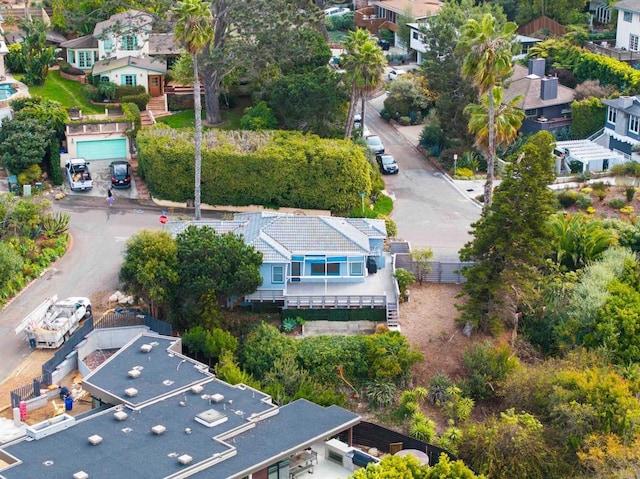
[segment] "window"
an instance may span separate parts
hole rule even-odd
[[[631,23],[632,21],[633,16],[632,12],[629,12],[625,11],[624,14],[624,18],[623,18],[625,22],[627,22]]]
[[[112,38],[108,38],[104,40],[103,45],[105,52],[109,53],[110,52],[113,50],[113,40]]]
[[[68,50],[67,53],[67,59],[68,63],[75,65],[76,61],[76,57],[75,52],[74,50]]]
[[[94,51],[78,51],[78,68],[91,68],[94,63]]]
[[[418,40],[419,36],[418,32],[414,31],[413,31],[412,35],[413,39],[414,39]]]
[[[272,282],[275,283],[284,283],[284,267],[282,266],[273,266],[272,269]]]
[[[121,76],[121,85],[126,86],[136,86],[136,75],[134,74],[125,74]]]
[[[110,82],[110,77],[106,76],[101,76],[100,78],[100,82]]]
[[[638,35],[630,34],[629,46],[629,50],[634,51],[638,51],[639,43],[639,37]]]
[[[291,263],[291,273],[292,279],[290,280],[294,282],[298,282],[300,281],[301,271],[301,265],[302,263],[298,261],[295,261]]]
[[[340,264],[338,263],[327,263],[327,275],[339,275],[340,271]]]
[[[122,49],[128,51],[136,50],[137,48],[137,37],[134,35],[128,35],[122,37]]]
[[[629,119],[629,131],[636,134],[640,133],[640,118],[635,116],[630,116]]]
[[[610,107],[608,107],[608,113],[607,122],[615,124],[616,122],[616,110]]]
[[[288,458],[284,460],[279,462],[268,467],[268,479],[289,479],[289,466],[290,462]]]
[[[355,263],[350,263],[350,275],[353,276],[362,276],[363,274],[363,265],[360,261]]]
[[[340,263],[311,263],[311,275],[339,275],[340,267]]]

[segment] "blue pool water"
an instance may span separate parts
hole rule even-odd
[[[5,100],[9,98],[14,95],[17,91],[18,90],[15,90],[11,87],[12,83],[0,83],[0,100]]]

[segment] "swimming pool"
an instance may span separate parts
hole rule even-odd
[[[13,89],[12,87],[13,83],[0,83],[0,100],[5,100],[17,93],[17,90]]]

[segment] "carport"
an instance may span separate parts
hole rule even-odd
[[[585,139],[581,140],[557,141],[555,149],[560,160],[556,162],[556,173],[560,174],[564,167],[569,165],[573,160],[582,163],[582,172],[599,172],[606,171],[616,164],[620,164],[629,161],[625,156],[618,152],[609,149],[599,144],[588,140]]]

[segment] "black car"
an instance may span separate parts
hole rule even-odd
[[[126,161],[121,160],[111,162],[109,166],[110,170],[111,182],[111,186],[114,188],[129,188],[131,185],[131,168],[130,164]]]
[[[399,170],[398,165],[396,161],[392,155],[388,154],[383,154],[381,155],[377,155],[376,158],[381,171],[384,174],[397,174]]]

